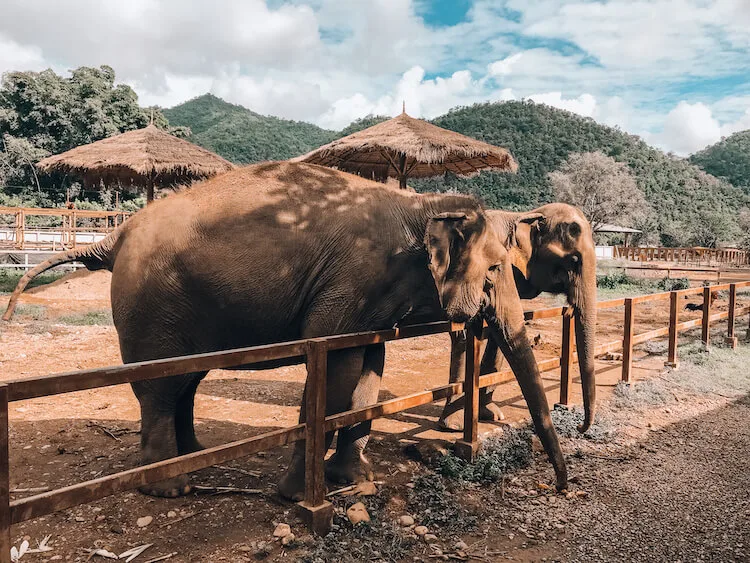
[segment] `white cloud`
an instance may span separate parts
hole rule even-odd
[[[136,88],[143,103],[169,106],[208,91],[261,113],[311,121],[335,129],[369,113],[395,115],[404,99],[411,115],[431,118],[455,106],[477,102],[528,98],[572,111],[644,136],[682,155],[706,140],[750,126],[750,98],[747,85],[703,97],[685,95],[682,87],[709,78],[746,77],[750,58],[750,2],[742,0],[474,0],[465,21],[448,28],[431,28],[416,14],[415,4],[426,0],[221,0],[211,3],[194,0],[132,0],[128,2],[102,2],[95,0],[3,0],[0,4],[0,70],[19,69],[37,70],[50,66],[59,71],[83,65],[111,64],[119,78]],[[520,12],[520,21],[507,17],[508,9]]]
[[[721,128],[719,123],[713,116],[710,108],[701,103],[692,104],[682,100],[666,117],[662,132],[654,138],[661,145],[679,155],[685,156],[719,140],[721,136]]]
[[[34,70],[39,70],[43,69],[45,65],[41,50],[38,47],[22,45],[6,37],[0,32],[0,74],[7,71],[23,69]]]
[[[504,76],[510,74],[513,70],[514,65],[523,57],[524,53],[516,53],[501,60],[495,62],[488,65],[488,72],[489,76],[496,77]]]
[[[569,99],[564,99],[561,92],[550,92],[548,93],[536,94],[529,96],[531,100],[561,109],[570,111],[586,117],[593,117],[597,106],[596,98],[590,94],[583,94],[577,98]]]

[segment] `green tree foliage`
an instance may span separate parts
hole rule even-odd
[[[649,208],[627,165],[597,151],[588,153],[573,153],[563,162],[558,170],[551,172],[548,176],[552,186],[555,200],[571,204],[580,208],[594,229],[606,223],[616,222],[627,227],[635,219],[647,212]]]
[[[712,175],[725,179],[736,186],[743,187],[746,193],[750,193],[750,130],[746,130],[734,134],[709,147],[692,155],[689,160],[693,163]]]
[[[282,160],[298,156],[329,142],[335,138],[336,134],[308,123],[281,119],[257,114],[241,106],[228,103],[212,94],[206,94],[172,108],[163,110],[171,125],[184,126],[189,127],[192,133],[190,140],[214,152],[235,163],[243,164],[269,160]]]
[[[449,175],[436,179],[409,182],[421,191],[444,191],[452,189],[478,196],[489,206],[513,209],[528,209],[554,200],[548,174],[558,169],[571,153],[600,152],[628,165],[637,185],[654,211],[635,222],[634,226],[642,229],[653,238],[654,228],[659,238],[651,243],[674,244],[678,242],[670,233],[681,233],[681,242],[707,238],[694,232],[708,214],[726,218],[729,228],[717,238],[724,242],[733,242],[738,211],[749,202],[747,195],[731,184],[707,174],[686,160],[671,157],[649,146],[637,137],[566,111],[527,101],[488,103],[455,109],[432,121],[437,125],[509,149],[520,164],[518,174],[484,173],[468,180]]]
[[[0,185],[22,188],[16,194],[24,196],[36,191],[36,199],[48,199],[56,203],[64,200],[66,188],[72,180],[53,176],[41,176],[37,179],[32,165],[45,156],[66,151],[76,146],[88,143],[129,130],[141,128],[153,121],[156,126],[166,128],[169,124],[158,108],[143,108],[138,105],[137,95],[129,86],[121,84],[115,85],[115,73],[111,67],[103,66],[98,68],[82,67],[72,71],[69,77],[63,77],[50,70],[39,72],[8,72],[3,75],[0,86]]]

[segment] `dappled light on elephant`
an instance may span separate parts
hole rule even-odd
[[[267,163],[238,169],[156,202],[139,212],[102,242],[56,256],[30,271],[21,281],[9,304],[8,317],[27,282],[52,265],[82,259],[86,267],[112,270],[112,309],[124,363],[339,334],[387,329],[395,326],[445,319],[464,321],[481,315],[491,323],[492,338],[512,359],[511,365],[538,412],[532,412],[560,483],[566,473],[559,463],[559,443],[547,424],[546,402],[539,398],[540,377],[526,340],[510,254],[485,210],[471,197],[446,194],[415,194],[315,165],[288,163]],[[142,462],[150,463],[200,448],[193,429],[193,396],[205,371],[133,384],[142,409]],[[375,403],[383,371],[384,347],[370,346],[329,353],[326,411],[330,414]],[[371,429],[368,422],[340,430],[335,454],[329,462],[329,477],[336,481],[364,479],[371,473],[363,452]],[[279,489],[286,498],[299,498],[304,488],[304,448],[299,442]],[[183,494],[189,489],[187,478],[150,485],[146,493],[167,496]],[[241,367],[259,369],[279,366],[289,360]]]

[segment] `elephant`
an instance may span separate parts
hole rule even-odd
[[[60,253],[30,270],[17,284],[3,319],[8,320],[20,294],[32,278],[55,265],[78,260],[91,270],[106,268],[112,272],[111,292],[112,312],[123,361],[128,363],[337,334],[377,330],[441,319],[463,322],[481,318],[489,324],[491,336],[508,359],[528,403],[539,436],[554,469],[558,489],[566,488],[567,468],[551,418],[540,375],[526,335],[521,304],[506,246],[477,200],[463,195],[408,193],[347,173],[305,163],[273,162],[238,168],[146,206],[99,243]],[[146,464],[200,450],[193,423],[194,394],[206,371],[133,383],[132,387],[141,406],[141,459]],[[328,353],[326,411],[327,415],[376,403],[386,355],[383,343]],[[372,473],[363,452],[372,426],[367,422],[340,429],[335,454],[327,461],[326,476],[334,482],[366,480]],[[304,489],[304,443],[296,442],[289,467],[278,485],[282,497],[301,500]],[[190,492],[188,476],[184,475],[141,488],[143,493],[171,498]],[[300,361],[295,359],[237,368],[263,369]],[[303,398],[300,421],[306,417]]]
[[[579,428],[580,433],[587,431],[594,419],[596,398],[594,354],[597,312],[596,303],[596,256],[592,229],[582,212],[574,206],[562,203],[552,203],[529,212],[515,213],[491,209],[486,212],[499,235],[505,239],[511,258],[516,285],[521,299],[531,299],[543,292],[565,295],[575,318],[577,352],[580,367],[584,404],[584,422]],[[448,399],[439,420],[440,429],[459,432],[464,426],[463,395],[457,395]],[[465,333],[451,333],[452,350],[449,382],[453,383],[461,380],[461,368],[466,348]],[[480,365],[480,374],[493,373],[501,369],[503,359],[493,341],[488,340]],[[493,386],[480,390],[480,420],[497,420],[503,418],[499,407],[492,402]]]

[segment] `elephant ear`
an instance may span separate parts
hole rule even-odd
[[[539,231],[541,226],[546,221],[546,217],[542,213],[536,212],[528,212],[530,213],[523,214],[518,217],[515,222],[512,229],[509,230],[508,248],[518,245],[518,237],[517,233],[519,224],[527,224],[531,226],[532,231]]]
[[[451,250],[455,255],[457,245],[465,241],[464,228],[469,218],[465,213],[446,212],[431,218],[428,222],[425,235],[425,245],[428,253],[430,269],[439,292],[444,282],[451,262]]]

